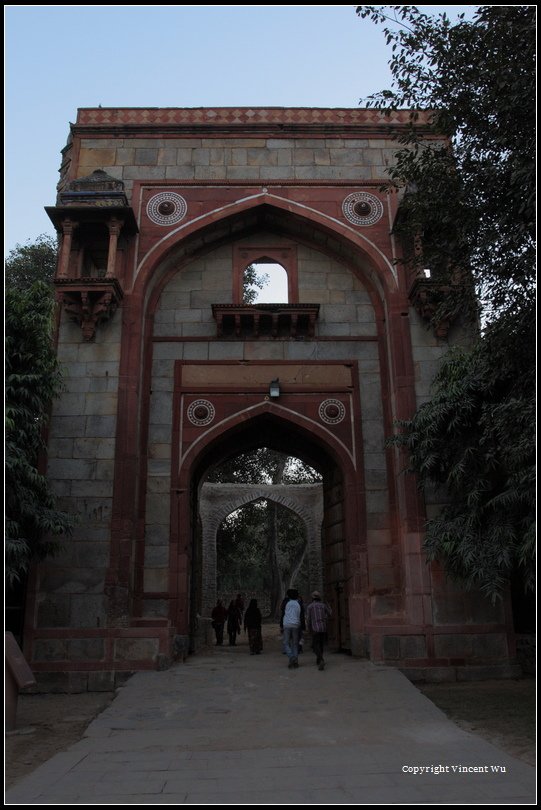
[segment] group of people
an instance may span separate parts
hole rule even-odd
[[[299,668],[298,659],[299,653],[302,649],[303,634],[306,630],[312,637],[312,649],[316,657],[316,663],[320,671],[325,668],[324,654],[324,647],[327,635],[327,623],[332,614],[330,606],[321,600],[321,594],[317,591],[312,592],[312,600],[305,610],[302,598],[295,589],[289,589],[281,607],[280,629],[282,630],[284,652],[288,657],[288,668]]]
[[[250,653],[253,655],[262,653],[262,635],[261,630],[262,618],[261,613],[257,606],[257,600],[252,598],[245,613],[244,610],[244,601],[240,592],[235,599],[231,601],[227,609],[219,598],[211,614],[213,627],[215,632],[217,646],[223,646],[224,629],[227,625],[227,632],[229,639],[229,646],[236,646],[237,635],[241,633],[243,623],[244,629],[248,634]]]
[[[303,634],[306,631],[311,634],[313,651],[316,656],[316,663],[320,671],[325,668],[324,649],[327,633],[327,623],[332,614],[330,606],[322,600],[319,591],[312,592],[312,600],[305,610],[302,598],[296,589],[289,589],[281,605],[280,612],[280,626],[283,636],[283,650],[288,658],[289,669],[299,668],[298,657],[302,650]],[[235,646],[237,635],[241,632],[243,624],[248,636],[250,654],[254,655],[262,653],[262,634],[261,630],[262,616],[255,599],[251,599],[248,607],[244,613],[244,601],[240,593],[231,601],[227,609],[219,598],[211,616],[216,638],[216,645],[223,646],[224,629],[226,625],[230,646]]]

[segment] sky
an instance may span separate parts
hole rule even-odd
[[[44,208],[55,203],[60,155],[79,107],[210,107],[218,106],[357,107],[361,99],[390,86],[389,54],[381,27],[357,17],[354,6],[146,6],[58,6],[5,5],[5,253],[43,234],[55,235]],[[478,6],[423,6],[423,10],[434,13],[445,11],[452,17],[464,10],[470,17]]]

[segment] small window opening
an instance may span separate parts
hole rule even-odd
[[[247,304],[266,303],[288,303],[288,279],[287,272],[283,266],[274,262],[259,261],[246,266],[243,277],[243,303]]]

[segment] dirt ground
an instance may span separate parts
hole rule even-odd
[[[486,739],[498,747],[530,764],[535,765],[535,678],[525,678],[519,680],[423,685],[420,690],[461,727]],[[5,787],[9,788],[44,762],[82,738],[86,728],[93,718],[104,710],[114,698],[114,693],[85,693],[81,694],[52,694],[20,695],[18,704],[17,731],[6,733],[5,760]]]
[[[460,727],[469,732],[479,735],[501,749],[533,766],[536,764],[536,681],[534,677],[525,677],[517,680],[496,680],[468,683],[456,683],[428,684],[419,686],[420,690]]]

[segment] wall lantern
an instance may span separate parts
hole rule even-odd
[[[269,394],[270,398],[278,398],[281,392],[278,377],[277,379],[272,380],[269,387]]]

